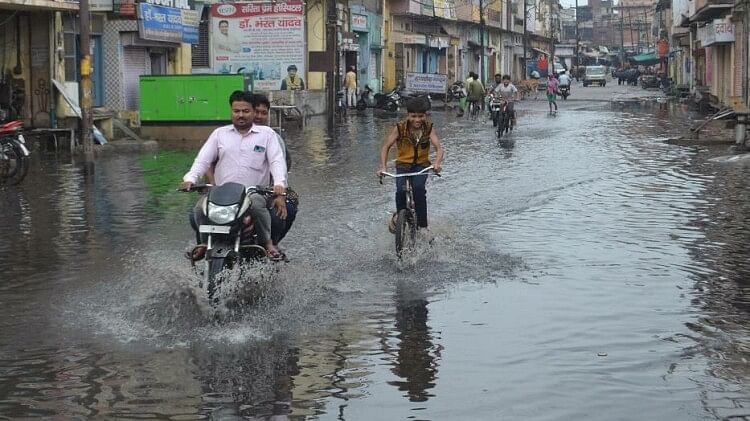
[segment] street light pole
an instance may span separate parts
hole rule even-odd
[[[524,49],[523,58],[523,62],[522,67],[524,75],[523,80],[527,79],[528,73],[527,62],[528,34],[527,21],[528,17],[527,0],[523,0],[523,32],[524,30],[523,39],[523,51]]]

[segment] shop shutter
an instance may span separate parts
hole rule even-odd
[[[130,110],[139,110],[139,76],[146,75],[150,74],[150,60],[147,60],[147,53],[145,48],[133,48],[129,47],[123,49],[123,96],[125,100],[125,109]]]
[[[192,45],[192,66],[195,68],[206,68],[210,66],[209,47],[209,7],[205,7],[199,25],[199,43]]]

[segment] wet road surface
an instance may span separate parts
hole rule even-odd
[[[173,190],[195,155],[195,145],[144,155],[108,156],[88,167],[66,155],[38,152],[23,186],[1,190],[3,223],[0,231],[0,418],[270,419],[379,420],[389,419],[694,420],[750,417],[748,310],[749,168],[707,160],[727,153],[727,147],[677,147],[662,142],[685,129],[686,119],[662,105],[563,103],[557,117],[547,116],[545,103],[529,101],[519,105],[519,128],[507,139],[497,143],[490,128],[440,111],[432,113],[446,149],[443,178],[429,180],[429,213],[436,244],[421,248],[405,262],[397,262],[386,221],[393,204],[394,185],[378,185],[375,175],[378,144],[396,117],[369,113],[351,116],[333,141],[314,124],[288,138],[294,159],[292,186],[301,194],[301,211],[285,243],[292,262],[280,268],[260,267],[251,305],[218,315],[206,307],[195,288],[198,278],[181,255],[192,239],[186,216],[196,197]]]

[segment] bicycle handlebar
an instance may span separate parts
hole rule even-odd
[[[414,176],[427,175],[426,173],[430,171],[434,171],[434,166],[429,166],[418,172],[404,173],[396,174],[385,172],[379,177],[381,185],[382,184],[382,180],[384,176],[392,177],[393,178],[410,177]],[[441,175],[433,172],[433,175],[441,177]]]

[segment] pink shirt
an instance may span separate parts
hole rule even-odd
[[[247,186],[261,185],[266,186],[270,185],[272,174],[275,185],[287,186],[287,169],[282,148],[279,143],[276,133],[270,127],[254,125],[244,136],[237,131],[232,124],[215,129],[202,147],[189,172],[182,179],[194,183],[203,176],[213,163],[217,162],[214,175],[216,184],[220,185],[229,182],[234,182]]]
[[[549,93],[555,93],[558,89],[558,82],[556,78],[551,78],[548,80],[547,91]]]

